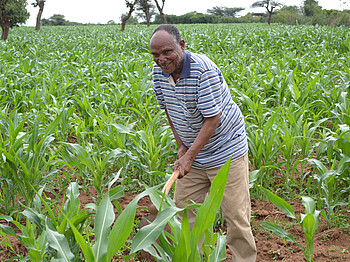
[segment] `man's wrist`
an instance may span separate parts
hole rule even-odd
[[[186,153],[187,154],[185,154],[187,158],[192,162],[190,163],[194,162],[195,159],[197,155],[193,150],[189,149]]]

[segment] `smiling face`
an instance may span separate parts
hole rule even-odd
[[[178,78],[181,75],[184,58],[185,43],[182,39],[178,44],[174,37],[166,31],[162,30],[156,32],[152,37],[150,41],[150,50],[153,56],[155,62],[165,73],[172,74],[174,78]]]

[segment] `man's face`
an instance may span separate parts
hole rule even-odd
[[[155,63],[166,73],[176,75],[179,77],[181,75],[184,57],[185,42],[181,39],[180,43],[176,43],[175,39],[172,35],[165,31],[162,30],[155,33],[152,37],[150,41],[150,50],[153,56]]]

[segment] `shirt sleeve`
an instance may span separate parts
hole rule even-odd
[[[160,109],[166,109],[165,103],[162,91],[161,90],[159,78],[155,72],[154,68],[152,73],[153,77],[153,87],[157,102],[158,102]]]
[[[198,103],[197,105],[199,110],[204,117],[213,117],[221,112],[222,98],[222,83],[219,75],[217,71],[213,69],[214,70],[209,70],[204,72],[201,77],[200,80],[198,94]]]

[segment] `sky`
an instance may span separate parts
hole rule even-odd
[[[125,7],[125,0],[46,0],[42,18],[49,18],[55,14],[59,14],[64,15],[65,19],[72,22],[89,23],[100,23],[104,24],[111,20],[112,20],[119,24],[121,15],[129,10]],[[196,11],[202,13],[206,13],[207,9],[211,9],[213,6],[236,7],[242,7],[247,9],[238,14],[243,15],[248,12],[253,10],[249,7],[257,0],[203,0],[165,0],[164,9],[164,13],[167,14],[182,15],[192,11]],[[343,0],[318,0],[319,5],[324,9],[334,9],[343,10]],[[38,7],[34,8],[31,4],[35,0],[28,0],[28,4],[27,9],[30,13],[30,17],[25,25],[30,26],[35,26],[36,17],[38,12]],[[282,0],[281,2],[287,5],[294,5],[299,6],[302,4],[303,0]],[[344,7],[345,9],[349,9],[349,4]],[[259,9],[254,9],[253,12],[259,12]],[[261,12],[265,12],[263,8]],[[160,4],[163,1],[159,0]]]

